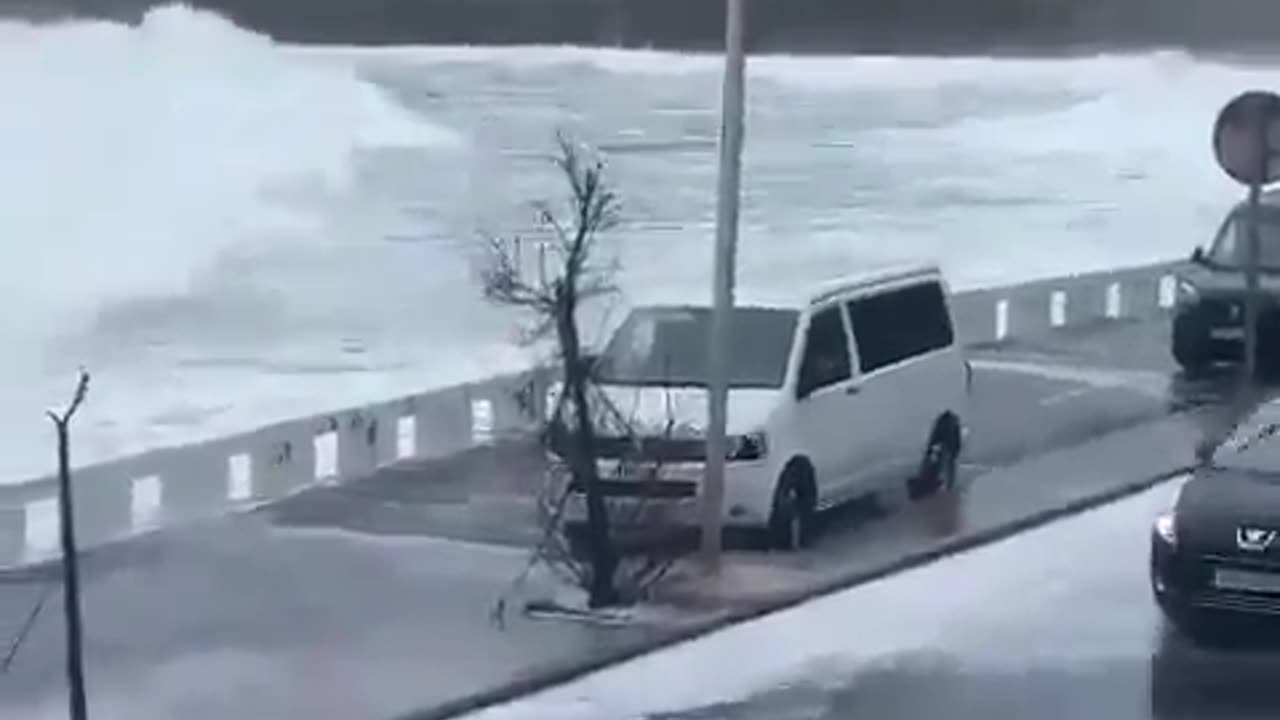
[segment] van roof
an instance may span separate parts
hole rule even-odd
[[[929,262],[885,265],[832,279],[819,285],[805,297],[804,305],[811,305],[820,303],[832,297],[870,287],[914,279],[936,278],[941,275],[941,270],[937,263]]]
[[[806,283],[798,290],[754,287],[739,289],[734,307],[745,308],[764,308],[800,310],[822,302],[832,297],[849,293],[868,287],[892,283],[915,278],[937,278],[942,274],[938,264],[933,262],[877,264],[855,273],[840,275],[818,283]],[[664,308],[708,308],[708,303],[688,302],[682,295],[679,299],[653,297],[647,302],[638,303],[635,307]]]

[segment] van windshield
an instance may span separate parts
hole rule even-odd
[[[1206,256],[1207,261],[1213,265],[1226,269],[1239,269],[1244,266],[1246,259],[1248,235],[1247,215],[1243,212],[1235,212],[1223,226]],[[1259,269],[1268,272],[1280,272],[1280,219],[1271,213],[1264,213],[1259,228]]]
[[[611,338],[596,365],[596,380],[610,384],[678,386],[706,386],[709,377],[708,347],[711,319],[710,309],[695,307],[646,307],[633,310]],[[783,385],[798,314],[797,310],[743,307],[734,309],[731,319],[729,386],[736,388],[779,388]]]

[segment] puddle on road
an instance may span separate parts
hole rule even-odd
[[[929,536],[940,539],[956,536],[964,527],[964,502],[966,493],[961,489],[942,493],[916,503],[908,511],[914,524]]]

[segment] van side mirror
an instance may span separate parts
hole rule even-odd
[[[1198,246],[1192,250],[1190,258],[1191,262],[1199,264],[1204,261],[1204,256],[1203,249]]]

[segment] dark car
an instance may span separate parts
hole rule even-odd
[[[1243,358],[1245,281],[1242,272],[1245,262],[1248,232],[1247,209],[1241,202],[1228,211],[1208,249],[1196,248],[1188,265],[1178,271],[1170,342],[1172,355],[1186,371],[1196,374],[1219,362],[1237,362]],[[1271,190],[1263,195],[1261,207],[1259,259],[1261,301],[1259,356],[1269,365],[1280,356],[1280,291],[1280,190]]]
[[[1180,487],[1170,510],[1158,517],[1152,527],[1150,555],[1151,585],[1158,605],[1175,627],[1194,640],[1222,637],[1218,633],[1246,627],[1258,629],[1258,621],[1280,630],[1280,439],[1272,422],[1280,419],[1277,406],[1267,404],[1255,418],[1270,416],[1265,422],[1254,422],[1233,441],[1217,450]]]

